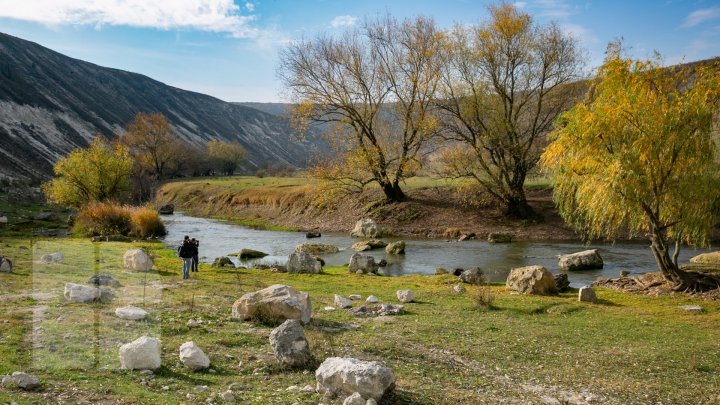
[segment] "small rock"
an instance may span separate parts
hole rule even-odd
[[[374,295],[371,295],[367,297],[366,302],[369,303],[377,303],[379,302],[379,298],[378,297]]]
[[[352,294],[348,296],[349,299],[354,300],[361,300],[362,298],[362,296],[357,294]]]
[[[392,255],[398,255],[405,254],[405,248],[406,246],[404,241],[395,241],[397,242],[392,242],[388,244],[385,248],[386,253]]]
[[[186,325],[191,328],[199,327],[200,326],[204,323],[202,319],[196,319],[198,320],[193,319],[189,319]]]
[[[461,235],[459,239],[457,240],[460,242],[472,239],[474,239],[476,235],[474,235],[476,234],[471,232],[471,233]]]
[[[371,398],[366,401],[365,405],[378,405],[376,400],[372,398]]]
[[[404,290],[398,290],[396,293],[397,297],[400,302],[405,303],[413,302],[415,299],[415,293],[411,290],[406,290],[408,289]]]
[[[357,392],[356,392],[346,398],[343,402],[343,405],[364,405],[366,404],[366,400]]]
[[[0,273],[11,273],[12,271],[12,261],[2,256],[0,256]]]
[[[317,238],[321,237],[321,233],[319,232],[307,232],[306,234],[306,238],[310,239],[311,238]]]
[[[313,243],[303,243],[296,246],[294,252],[305,252],[309,254],[314,255],[332,253],[337,253],[340,249],[336,246],[327,244]]]
[[[104,286],[119,287],[120,283],[107,274],[98,274],[94,275],[88,279],[87,284],[98,286]]]
[[[328,306],[324,307],[324,309],[326,312],[331,312],[336,310],[336,308],[331,306]]]
[[[190,400],[191,401],[195,399],[197,397],[193,394],[190,393],[186,394],[186,399]]]
[[[448,273],[448,271],[444,268],[440,267],[435,269],[435,275],[443,275]]]
[[[234,264],[229,257],[224,256],[222,257],[215,258],[211,266],[217,268],[229,267],[230,268],[235,268]]]
[[[172,215],[174,212],[174,205],[172,204],[167,204],[158,208],[158,213],[161,215]]]
[[[229,390],[225,391],[220,394],[220,398],[225,402],[234,402],[235,400],[235,398],[233,392]]]
[[[289,391],[294,392],[299,390],[299,387],[296,385],[292,385],[288,387],[287,386],[286,391]]]
[[[695,305],[685,305],[680,307],[681,310],[697,313],[702,313],[706,310],[703,307]]]
[[[453,287],[453,291],[458,294],[466,292],[466,288],[460,285],[454,285]]]
[[[592,287],[583,287],[579,289],[578,297],[578,301],[585,302],[597,303],[597,298],[595,292]]]
[[[461,281],[469,284],[480,285],[485,283],[485,280],[483,272],[479,267],[475,267],[461,273],[459,277]]]
[[[189,341],[184,343],[180,346],[179,353],[180,361],[187,367],[195,371],[205,369],[209,367],[210,361],[207,355],[193,342]]]
[[[334,297],[334,302],[337,307],[345,309],[346,308],[351,308],[352,306],[352,301],[337,294],[335,294]]]
[[[371,239],[369,240],[361,241],[356,243],[351,246],[351,249],[358,251],[366,251],[386,247],[387,243],[383,241],[376,239]]]
[[[144,309],[140,308],[130,305],[123,307],[115,309],[115,315],[122,319],[129,320],[142,320],[146,318],[148,314]]]
[[[169,391],[170,387],[168,386],[163,386],[160,388],[164,391]]]
[[[64,256],[62,252],[54,252],[56,253],[49,254],[45,254],[41,256],[40,261],[45,264],[62,264],[64,261]]]
[[[454,268],[451,273],[455,276],[460,276],[465,270],[462,268]]]
[[[389,315],[398,315],[402,313],[404,309],[404,305],[382,304],[379,311],[378,315],[382,316]]]
[[[568,275],[564,273],[560,273],[562,274],[557,274],[553,276],[554,278],[556,288],[558,292],[563,292],[568,290],[569,288],[570,283],[569,282]]]
[[[299,390],[299,391],[305,393],[315,393],[316,391],[314,387],[310,385],[306,385]]]
[[[11,380],[17,387],[28,391],[38,389],[40,386],[40,382],[39,378],[33,375],[27,374],[23,372],[16,371],[12,373]]]
[[[196,392],[200,393],[205,392],[208,388],[208,386],[204,385],[200,386],[196,386],[195,391]]]

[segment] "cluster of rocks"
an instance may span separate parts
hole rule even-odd
[[[363,297],[357,294],[350,294],[347,298],[337,294],[334,294],[334,306],[329,306],[325,307],[325,311],[333,311],[337,308],[346,309],[354,316],[379,316],[398,315],[403,313],[404,309],[404,305],[390,304],[379,304],[380,300],[377,296],[373,295],[368,296],[365,301],[365,305],[353,308],[354,301],[360,301]],[[395,293],[399,301],[404,303],[415,302],[415,293],[411,290],[405,290],[399,290]]]
[[[352,245],[352,249],[359,252],[372,250],[386,247],[387,243],[381,240],[377,239],[371,239],[367,240],[361,241]]]
[[[121,368],[133,370],[155,370],[161,368],[161,344],[158,339],[146,336],[142,336],[132,342],[122,345],[119,350],[119,356]],[[194,371],[206,369],[210,367],[210,361],[207,355],[193,341],[182,343],[179,349],[179,358],[182,364]]]

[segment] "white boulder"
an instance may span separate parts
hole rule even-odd
[[[374,295],[371,295],[367,297],[366,302],[369,303],[377,303],[379,302],[379,298],[378,297]]]
[[[545,267],[536,265],[512,269],[506,281],[507,288],[518,292],[524,294],[551,295],[557,293],[554,277]]]
[[[126,251],[123,258],[124,262],[124,267],[132,270],[141,271],[148,271],[152,268],[154,264],[152,259],[148,253],[143,249],[133,249]]]
[[[130,305],[124,307],[116,308],[115,313],[119,318],[129,320],[142,320],[146,318],[148,314],[144,309]]]
[[[121,346],[119,350],[119,355],[121,364],[121,368],[125,369],[144,370],[152,370],[160,368],[161,364],[160,353],[160,343],[157,339],[145,336],[142,336],[134,341]]]
[[[183,343],[180,347],[179,352],[180,361],[187,367],[193,370],[200,370],[208,368],[210,365],[210,361],[208,357],[193,341]]]
[[[593,249],[566,255],[560,256],[558,264],[561,270],[568,271],[583,270],[598,269],[602,269],[604,265],[603,261],[598,252],[597,249]]]
[[[341,296],[335,293],[334,298],[334,303],[337,307],[342,308],[351,308],[353,304],[351,300]]]
[[[371,362],[350,358],[331,357],[325,360],[316,371],[317,391],[330,396],[348,396],[357,393],[365,398],[379,400],[386,393],[393,389],[395,384],[395,377],[391,369],[378,362]]]
[[[397,297],[400,302],[405,303],[413,302],[415,299],[415,293],[411,290],[406,289],[404,290],[398,290],[396,293]]]
[[[380,236],[381,230],[377,223],[374,220],[367,218],[357,221],[350,235],[351,237],[370,238],[374,238]]]
[[[304,324],[309,322],[312,308],[309,295],[305,292],[298,291],[289,286],[285,285],[276,284],[261,290],[244,295],[232,305],[232,317],[244,320],[256,319],[268,322],[282,322],[288,319],[298,319]]]
[[[71,302],[83,303],[87,303],[101,300],[103,297],[103,290],[98,287],[84,285],[72,283],[66,283],[64,289],[64,295],[65,299]],[[106,296],[109,296],[110,292],[106,290]]]

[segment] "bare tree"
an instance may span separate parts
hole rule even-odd
[[[473,178],[488,192],[504,203],[508,215],[525,219],[533,214],[525,195],[524,184],[528,175],[536,166],[544,144],[545,137],[559,113],[573,105],[578,99],[582,86],[571,84],[579,79],[582,66],[581,54],[576,40],[563,32],[554,24],[539,26],[533,22],[530,15],[520,12],[512,4],[489,5],[490,21],[473,27],[456,26],[450,36],[451,47],[442,75],[442,93],[438,100],[444,137],[461,145],[443,154],[449,176]]]
[[[437,121],[431,113],[433,99],[440,83],[441,54],[444,50],[442,32],[438,31],[433,20],[422,17],[400,22],[389,16],[382,19],[367,21],[359,28],[347,31],[340,38],[321,34],[311,41],[298,42],[287,47],[281,55],[279,75],[297,106],[293,112],[295,122],[305,125],[310,121],[334,124],[333,136],[339,137],[337,156],[349,156],[360,160],[361,164],[346,165],[348,170],[361,168],[363,173],[353,173],[348,177],[357,178],[364,177],[378,184],[389,201],[400,201],[406,197],[399,183],[412,173],[419,162],[419,156],[426,141],[436,133]],[[347,178],[344,173],[337,178]]]

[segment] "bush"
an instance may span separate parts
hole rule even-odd
[[[492,310],[496,309],[494,302],[495,297],[489,287],[483,286],[478,289],[478,290],[472,297],[476,307],[479,309]]]
[[[146,207],[135,207],[119,205],[109,202],[87,204],[79,210],[73,229],[77,233],[87,236],[110,235],[130,235],[145,239],[150,236],[162,236],[166,234],[165,228],[156,211]]]
[[[133,210],[131,214],[131,222],[132,226],[131,230],[134,236],[144,239],[153,236],[163,236],[167,233],[163,223],[161,220],[157,211],[147,207],[140,207]]]

